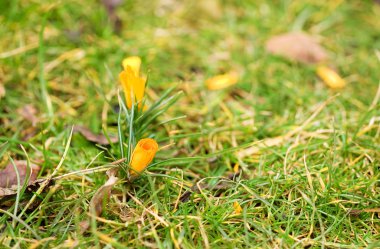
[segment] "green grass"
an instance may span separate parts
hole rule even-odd
[[[71,175],[58,179],[50,189],[37,196],[37,205],[18,216],[30,197],[24,194],[13,206],[0,205],[0,248],[93,248],[218,248],[321,248],[379,247],[380,213],[366,212],[352,215],[351,211],[380,207],[380,106],[375,97],[379,87],[380,45],[380,6],[371,1],[263,1],[210,1],[217,4],[200,4],[196,1],[126,1],[116,10],[123,23],[121,34],[115,34],[100,1],[33,1],[15,0],[0,2],[0,83],[5,86],[6,94],[0,101],[0,166],[6,165],[11,159],[27,159],[20,145],[24,146],[30,160],[41,165],[40,178],[50,176],[62,159],[63,163],[56,175],[108,165],[121,157],[120,146],[101,147],[87,141],[80,134],[74,134],[66,156],[62,158],[73,124],[81,124],[98,133],[118,134],[118,117],[117,80],[123,57],[137,54],[143,59],[142,71],[149,74],[148,102],[153,103],[170,87],[175,87],[174,93],[183,91],[182,97],[156,120],[148,123],[145,131],[138,136],[154,136],[162,147],[148,171],[132,184],[117,184],[101,216],[87,233],[80,234],[80,222],[88,219],[89,203],[94,194],[107,178],[105,172]],[[330,55],[329,65],[336,67],[349,84],[340,92],[329,90],[316,76],[314,66],[307,66],[269,55],[265,51],[265,41],[274,35],[295,30],[302,30],[317,36]],[[242,77],[237,85],[229,89],[211,92],[205,88],[204,79],[232,69],[239,71]],[[296,129],[295,133],[274,146],[262,147],[259,154],[239,158],[238,153],[262,140],[283,136]],[[36,134],[26,141],[22,139],[33,130],[31,124],[20,116],[16,110],[30,103],[38,110],[40,122],[35,129]],[[181,203],[178,198],[195,183],[212,186],[193,194],[188,202]],[[243,173],[232,180],[228,178],[237,162]],[[236,200],[243,209],[242,214],[234,214],[233,204]],[[127,124],[122,124],[123,136],[128,139]],[[330,98],[310,122],[304,123]],[[19,212],[16,217],[13,212],[17,203]],[[7,53],[18,48],[24,48],[14,53]],[[39,37],[44,28],[43,41]]]

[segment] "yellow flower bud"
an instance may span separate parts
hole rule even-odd
[[[141,63],[141,59],[138,56],[128,57],[128,58],[124,59],[123,64],[124,70],[119,74],[119,78],[124,92],[128,108],[131,109],[133,104],[138,102],[139,104],[138,108],[142,108],[142,100],[144,96],[146,81],[146,79],[139,76],[139,72]]]
[[[133,151],[130,163],[130,168],[131,168],[129,172],[132,177],[137,175],[139,174],[150,164],[158,150],[158,146],[157,142],[153,139],[149,138],[144,138],[146,139],[141,139],[137,144]]]
[[[345,87],[346,83],[345,80],[340,77],[336,72],[329,68],[324,66],[319,66],[317,69],[317,73],[318,75],[323,81],[327,86],[333,89],[337,89]]]
[[[238,74],[235,72],[232,72],[221,75],[218,75],[206,80],[206,85],[209,90],[217,90],[226,88],[233,85],[237,83],[239,78]]]

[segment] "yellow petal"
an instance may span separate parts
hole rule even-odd
[[[142,78],[139,77],[134,74],[133,69],[129,66],[127,66],[127,68],[119,74],[119,78],[122,85],[125,96],[126,102],[127,102],[127,106],[130,110],[132,108],[132,104],[138,102],[139,104],[139,108],[142,108],[142,100],[144,96],[145,89],[146,79]]]
[[[233,85],[237,83],[239,78],[238,74],[235,72],[232,72],[221,75],[218,75],[211,78],[207,80],[206,81],[207,88],[210,90],[217,90],[226,88]]]
[[[239,203],[236,201],[233,203],[234,211],[234,213],[237,214],[241,214],[241,213],[243,210]]]
[[[124,92],[127,105],[128,108],[130,109],[132,106],[132,99],[131,90],[130,81],[130,77],[127,72],[128,71],[122,71],[119,75],[119,79],[120,81]]]
[[[339,89],[345,87],[346,83],[345,80],[340,77],[336,72],[329,68],[324,66],[319,66],[317,69],[317,73],[318,75],[323,81],[327,86],[333,89]]]
[[[132,68],[128,66],[126,70],[128,75],[130,75],[129,79],[130,81],[130,87],[134,94],[137,101],[140,102],[140,106],[143,98],[144,97],[145,87],[146,80],[137,76],[134,75],[133,72]]]
[[[135,176],[140,173],[150,164],[158,150],[158,146],[157,142],[153,139],[149,138],[145,138],[140,140],[133,151],[130,163],[131,170],[130,171],[131,176]]]
[[[137,56],[130,56],[132,57],[128,57],[123,60],[122,63],[124,70],[127,70],[128,65],[130,68],[131,66],[132,71],[133,71],[135,76],[138,77],[139,75],[141,63],[141,58]]]

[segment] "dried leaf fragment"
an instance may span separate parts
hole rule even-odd
[[[317,74],[323,81],[327,86],[333,89],[340,89],[345,87],[347,85],[346,84],[345,80],[338,75],[335,71],[327,67],[323,66],[319,66],[317,69]]]
[[[4,169],[0,171],[0,188],[9,188],[16,184],[17,187],[17,174],[14,167],[12,163],[9,163]],[[28,170],[27,161],[23,160],[19,160],[21,161],[16,161],[14,162],[16,166],[19,175],[20,181],[20,183],[21,187],[24,183],[27,176]],[[30,177],[28,183],[29,184],[30,184],[35,181],[40,170],[39,166],[32,163],[30,163],[31,172],[30,173]],[[1,197],[1,192],[0,195]]]
[[[104,185],[99,188],[94,195],[91,200],[89,205],[90,213],[97,217],[101,214],[103,209],[103,205],[107,202],[110,196],[112,188],[116,183],[118,179],[115,175],[117,172],[117,170],[111,170],[107,173],[109,177],[109,178]],[[82,233],[83,233],[88,230],[88,229],[90,225],[90,221],[87,219],[80,222],[81,232]]]
[[[89,141],[102,145],[107,145],[111,143],[115,143],[118,142],[118,137],[114,136],[109,136],[109,141],[106,136],[102,134],[95,134],[92,132],[87,128],[83,126],[75,126],[73,131],[75,132],[79,132],[81,134]]]
[[[91,200],[90,205],[90,210],[97,216],[99,216],[101,214],[103,207],[104,200],[110,196],[111,190],[113,186],[114,186],[118,179],[118,178],[112,175],[111,175],[109,179],[107,181],[103,186],[99,188]]]
[[[17,188],[1,188],[0,186],[0,198],[6,196],[16,195],[17,193]]]
[[[369,208],[367,209],[353,209],[349,211],[349,214],[355,216],[357,216],[361,214],[362,213],[379,213],[380,215],[380,208]]]
[[[324,48],[319,45],[312,37],[306,34],[297,32],[293,32],[275,36],[268,40],[266,44],[266,50],[270,53],[276,55],[282,56],[289,59],[304,63],[311,64],[318,63],[327,60],[328,56]]]
[[[26,192],[34,192],[38,191],[41,187],[43,187],[41,192],[44,191],[49,187],[54,184],[54,180],[49,178],[45,178],[47,179],[38,179],[28,184],[27,189],[26,187]],[[0,198],[7,197],[11,197],[16,195],[18,191],[18,186],[14,185],[12,187],[8,188],[4,188],[0,187]],[[0,199],[0,204],[2,204],[3,199]]]
[[[234,72],[230,72],[225,74],[215,76],[206,80],[206,85],[209,90],[218,90],[223,89],[236,84],[238,81],[239,77],[238,73]]]

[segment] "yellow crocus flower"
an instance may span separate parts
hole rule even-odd
[[[141,139],[137,144],[133,151],[130,163],[130,170],[129,172],[132,177],[135,177],[143,171],[144,171],[146,167],[150,164],[158,150],[158,146],[157,142],[153,139],[149,138],[144,138],[146,139]]]
[[[141,63],[141,59],[137,56],[133,56],[127,58],[123,60],[123,64],[124,70],[119,74],[119,78],[124,91],[125,97],[127,103],[127,107],[131,110],[133,103],[139,103],[138,107],[141,108],[142,106],[142,100],[144,96],[146,81],[146,79],[139,76],[139,72]]]

